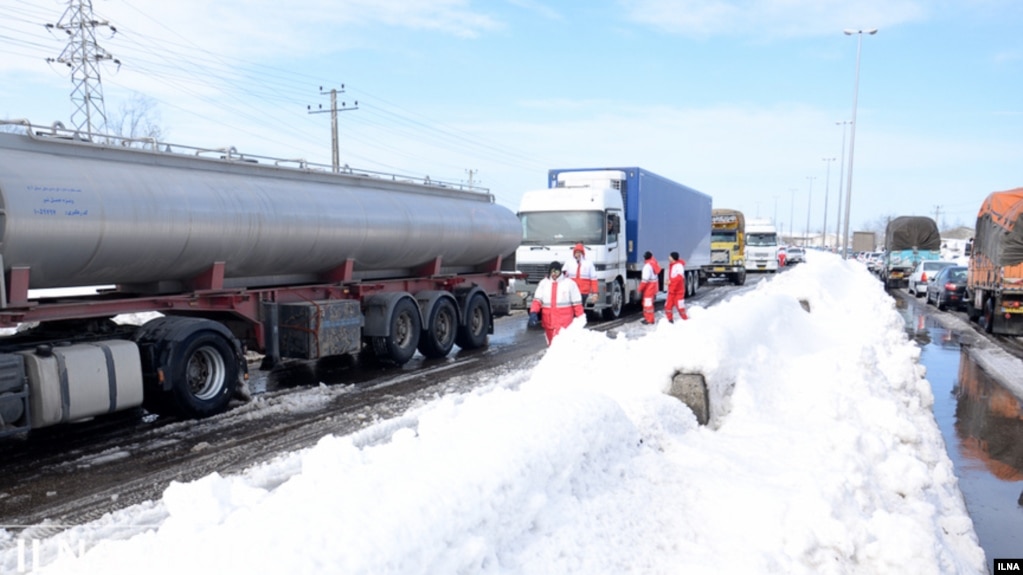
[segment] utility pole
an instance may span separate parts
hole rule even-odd
[[[470,190],[474,189],[474,176],[477,172],[477,170],[469,169],[465,169],[468,176],[468,187]]]
[[[812,201],[812,189],[813,181],[817,177],[808,176],[806,179],[810,181],[808,196],[807,221],[804,236],[804,246],[809,246],[810,228],[810,216]]]
[[[940,230],[940,214],[942,206],[940,205],[936,205],[935,208],[935,222],[939,227]]]
[[[96,27],[108,27],[113,35],[117,31],[109,22],[96,20],[93,14],[91,0],[68,0],[66,9],[57,24],[46,24],[46,28],[62,30],[67,34],[67,45],[57,58],[46,58],[47,62],[64,64],[71,69],[71,75],[74,86],[71,95],[73,110],[70,122],[79,133],[85,133],[90,140],[92,135],[106,130],[105,109],[99,67],[100,62],[110,60],[119,66],[120,62],[96,43]]]
[[[339,142],[337,116],[338,111],[346,111],[358,109],[358,101],[355,101],[353,107],[347,107],[346,103],[342,101],[340,109],[337,103],[337,93],[344,93],[344,84],[342,84],[340,90],[336,89],[332,89],[327,93],[321,85],[320,89],[320,95],[330,95],[330,106],[329,110],[322,109],[322,105],[319,105],[317,110],[312,110],[310,105],[306,107],[309,114],[330,112],[331,116],[332,144],[332,171],[336,173],[340,171]]]
[[[826,248],[827,246],[828,227],[827,223],[828,217],[828,203],[830,180],[830,164],[837,159],[835,158],[822,158],[823,161],[827,162],[826,188],[825,192],[824,213],[824,219],[822,237],[822,247]]]
[[[794,199],[797,188],[789,188],[790,194],[791,194],[790,207],[789,233],[790,241],[794,242],[794,232],[793,228],[794,216]]]

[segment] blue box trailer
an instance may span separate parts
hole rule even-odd
[[[651,251],[662,267],[666,267],[669,253],[676,250],[685,261],[687,270],[699,270],[710,263],[711,250],[712,198],[706,194],[640,167],[601,167],[592,168],[550,169],[548,177],[548,188],[558,187],[558,174],[570,172],[616,171],[626,174],[621,189],[625,220],[623,228],[627,241],[627,263],[630,270],[637,271],[642,269],[644,252]]]

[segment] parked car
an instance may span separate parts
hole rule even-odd
[[[787,251],[787,265],[792,265],[797,263],[801,263],[805,262],[805,250],[801,247],[789,247]]]
[[[936,305],[938,309],[943,311],[949,308],[960,309],[965,308],[965,297],[968,268],[965,266],[951,265],[942,268],[933,278],[928,280],[926,293],[927,303]]]
[[[908,284],[907,289],[909,293],[919,297],[923,297],[927,289],[928,280],[936,274],[943,268],[949,266],[956,265],[956,262],[943,260],[926,260],[918,263],[908,280]]]

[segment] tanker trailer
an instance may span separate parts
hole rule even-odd
[[[246,370],[244,350],[263,352],[265,369],[286,358],[304,360],[369,352],[385,362],[402,366],[418,351],[430,359],[446,356],[456,344],[464,350],[486,346],[495,316],[509,312],[508,281],[516,275],[505,263],[522,239],[517,217],[483,190],[369,172],[336,171],[299,160],[290,161],[239,154],[233,149],[211,150],[107,137],[95,144],[59,127],[43,128],[20,121],[21,133],[0,133],[0,256],[3,272],[0,294],[0,328],[23,327],[0,341],[0,436],[140,406],[156,412],[197,418],[223,412]],[[164,315],[141,326],[122,326],[111,321],[115,315],[155,311]],[[105,286],[93,295],[52,295],[50,288]]]

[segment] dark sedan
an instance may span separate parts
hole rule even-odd
[[[928,279],[926,295],[927,303],[935,305],[942,311],[951,308],[958,310],[965,306],[965,297],[968,267],[954,265],[943,268],[934,276]]]

